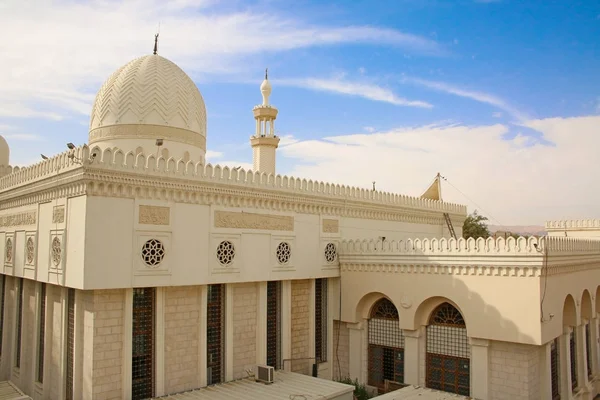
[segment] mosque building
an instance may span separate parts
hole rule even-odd
[[[275,126],[278,110],[270,102],[272,87],[267,75],[261,85],[262,103],[252,109],[256,125],[250,143],[253,153],[253,171],[206,164],[207,119],[204,101],[196,85],[176,64],[155,53],[131,61],[114,72],[100,88],[91,111],[88,143],[79,147],[69,143],[64,152],[23,168],[10,167],[8,143],[0,139],[0,357],[0,381],[31,399],[144,399],[168,396],[179,399],[352,399],[353,386],[336,382],[344,378],[356,379],[374,393],[393,392],[396,399],[406,399],[418,392],[421,400],[458,395],[482,400],[593,399],[600,391],[599,319],[600,305],[600,241],[582,237],[510,238],[467,240],[460,238],[467,207],[442,201],[439,180],[420,198],[278,175],[276,169],[277,138]]]

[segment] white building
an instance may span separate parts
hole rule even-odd
[[[8,145],[0,141],[0,251],[4,258],[0,286],[0,378],[11,382],[34,399],[142,399],[181,392],[248,377],[257,365],[270,365],[282,371],[276,377],[293,372],[330,379],[350,376],[384,392],[409,383],[485,399],[550,399],[557,390],[561,399],[592,398],[598,391],[599,366],[598,337],[600,242],[559,238],[538,243],[533,240],[464,241],[451,239],[446,217],[460,237],[467,207],[442,202],[435,184],[423,199],[275,175],[277,139],[274,126],[278,110],[269,103],[271,86],[266,76],[261,88],[263,103],[253,108],[257,128],[251,139],[255,172],[206,164],[206,114],[202,96],[190,78],[173,63],[155,54],[139,58],[118,69],[99,90],[91,115],[89,143],[25,168],[10,168]],[[220,393],[245,389],[219,385]],[[334,390],[349,392],[342,384]]]

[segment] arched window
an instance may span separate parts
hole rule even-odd
[[[375,304],[371,310],[368,323],[368,384],[378,388],[379,393],[384,393],[388,391],[398,389],[404,381],[404,338],[402,330],[400,328],[398,310],[390,300],[382,298]]]
[[[431,315],[426,331],[426,387],[466,396],[470,395],[470,346],[468,340],[465,321],[461,313],[452,305],[446,302],[437,307]]]

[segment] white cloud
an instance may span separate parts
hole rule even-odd
[[[600,116],[575,118],[556,118],[527,121],[524,126],[541,132],[550,145],[543,145],[528,136],[518,134],[511,140],[505,140],[504,135],[509,132],[509,127],[502,124],[478,126],[452,125],[433,125],[410,128],[401,128],[385,132],[341,136],[299,142],[281,149],[280,154],[296,165],[286,172],[298,176],[371,188],[371,181],[377,181],[378,189],[411,195],[420,195],[439,171],[449,182],[482,207],[488,213],[499,220],[490,223],[508,225],[539,224],[548,219],[600,217],[597,206],[600,202],[600,188],[596,183],[596,171],[589,163],[596,158],[595,149],[600,148],[600,138],[597,134]],[[445,182],[443,195],[446,200],[468,205],[473,210],[473,204]]]
[[[3,135],[4,138],[8,140],[27,141],[44,141],[45,139],[41,136],[36,134],[18,133],[9,133],[11,134],[7,134]]]
[[[363,127],[363,131],[364,130],[367,132],[371,133],[375,131],[376,129],[374,127],[370,126],[367,126]]]
[[[501,112],[493,112],[492,115],[494,118],[501,118],[503,115],[503,113]]]
[[[212,7],[219,2],[208,0],[91,0],[85,3],[62,0],[47,2],[29,2],[18,0],[3,0],[0,5],[0,24],[6,32],[11,32],[11,40],[0,40],[0,53],[4,55],[0,67],[0,74],[4,79],[0,96],[0,116],[49,118],[56,120],[74,113],[87,115],[96,92],[111,72],[134,57],[150,53],[153,46],[153,35],[160,20],[161,26],[159,52],[180,65],[195,78],[201,78],[207,74],[229,74],[248,71],[248,61],[256,61],[266,54],[295,49],[340,44],[372,43],[396,46],[414,51],[435,54],[443,51],[435,41],[396,30],[366,26],[314,26],[299,20],[287,18],[274,11],[268,13],[225,11]]]
[[[403,83],[410,83],[425,87],[434,90],[466,98],[469,98],[476,101],[494,106],[510,114],[519,121],[524,121],[529,119],[529,116],[509,104],[504,100],[496,96],[486,93],[475,91],[465,89],[442,82],[426,80],[412,77],[405,77],[400,81]]]
[[[218,151],[207,150],[205,156],[206,159],[210,161],[208,162],[212,162],[212,160],[220,158],[223,156],[223,153]]]
[[[298,79],[284,79],[273,81],[279,84],[293,86],[302,88],[347,95],[361,97],[370,100],[384,102],[399,106],[403,106],[423,108],[431,108],[434,106],[428,102],[417,100],[409,100],[402,97],[398,96],[391,90],[369,82],[351,82],[346,80],[335,78],[331,79],[311,78],[300,78]]]
[[[298,142],[299,140],[292,135],[282,135],[284,136],[280,136],[279,148],[280,147],[290,145]]]

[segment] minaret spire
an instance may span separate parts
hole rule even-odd
[[[280,138],[275,135],[275,122],[278,112],[277,108],[269,104],[269,99],[272,89],[270,81],[268,79],[268,68],[266,68],[264,79],[260,87],[263,100],[261,104],[254,107],[253,112],[256,123],[256,128],[255,133],[251,138],[251,145],[253,149],[253,170],[270,174],[275,174],[276,152]]]

